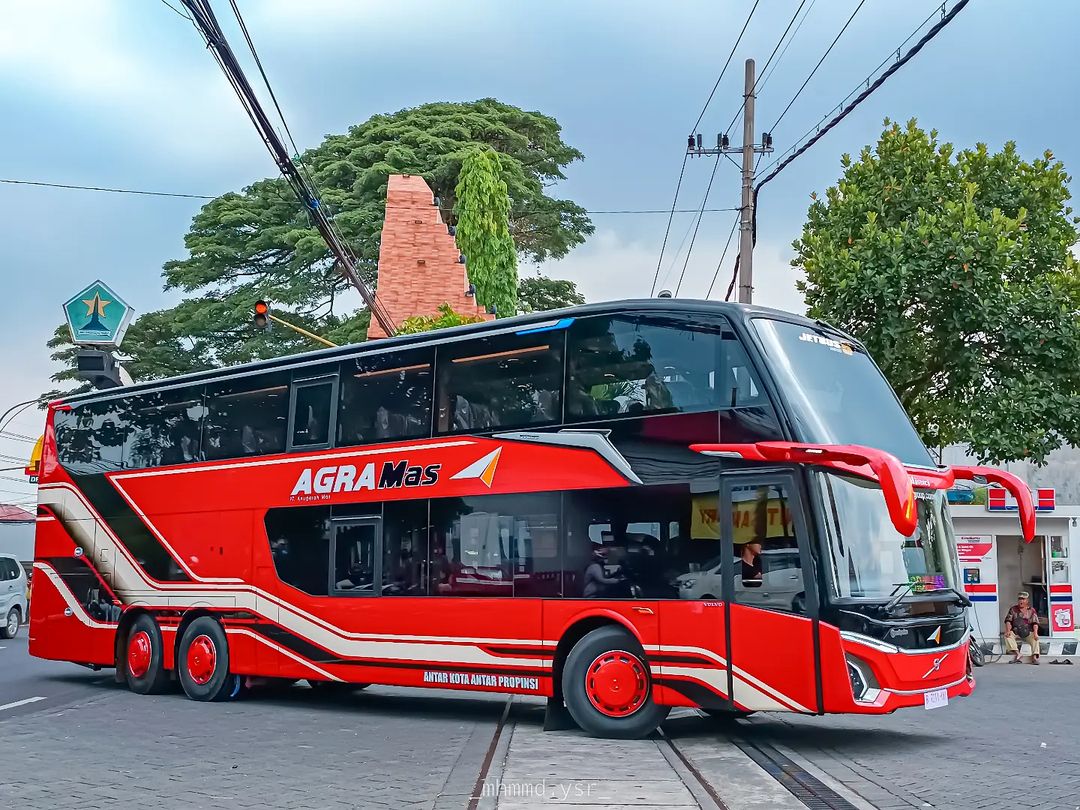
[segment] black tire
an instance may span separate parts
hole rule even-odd
[[[562,674],[562,687],[565,704],[574,721],[588,734],[598,737],[624,739],[637,739],[652,733],[667,716],[670,707],[655,704],[652,699],[652,684],[647,661],[641,646],[627,631],[610,626],[591,631],[576,643],[567,657]],[[617,699],[625,702],[606,711],[600,710],[597,695],[604,690],[597,688],[599,668],[614,667],[617,676],[608,683],[615,683],[614,690],[621,690],[625,684],[630,690],[621,692]]]
[[[134,693],[143,695],[158,694],[167,691],[170,685],[170,674],[164,667],[164,643],[162,634],[156,620],[148,614],[143,613],[137,616],[129,627],[122,646],[118,651],[117,668],[121,670],[128,688]]]
[[[750,716],[754,712],[734,709],[701,709],[711,719],[718,722],[726,723],[730,723]]]
[[[19,627],[21,623],[21,615],[18,607],[14,607],[9,610],[6,616],[3,624],[0,628],[0,639],[13,639],[17,635]]]
[[[229,651],[227,637],[221,625],[212,617],[202,616],[191,622],[185,629],[177,654],[177,669],[181,685],[185,693],[190,699],[200,701],[217,701],[233,699],[240,694],[243,683],[242,677],[229,672]]]

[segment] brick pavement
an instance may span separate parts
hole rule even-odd
[[[103,686],[86,701],[55,712],[41,711],[0,723],[5,771],[0,784],[0,807],[41,808],[153,807],[157,810],[205,808],[410,808],[438,810],[465,807],[502,707],[502,701],[450,695],[434,698],[422,693],[378,688],[347,698],[322,701],[300,686],[281,696],[217,704],[195,703],[179,695],[140,697],[114,686]]]
[[[912,709],[881,717],[798,717],[782,715],[754,716],[746,732],[803,757],[880,808],[1048,808],[1080,809],[1080,666],[1050,666],[1045,658],[1042,667],[990,665],[977,671],[978,685],[975,694],[940,710]]]

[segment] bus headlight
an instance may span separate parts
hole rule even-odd
[[[846,659],[850,682],[855,700],[863,702],[873,702],[877,697],[879,690],[879,685],[871,669],[865,662],[850,654],[846,654]]]

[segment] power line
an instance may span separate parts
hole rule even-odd
[[[799,5],[773,50],[770,56],[761,72],[761,75],[768,71],[769,66],[783,43],[787,35],[807,0],[801,0]],[[725,128],[724,132],[728,133],[745,107],[746,103],[745,95],[743,101],[729,125]],[[757,86],[757,81],[755,81],[751,94],[756,94]]]
[[[37,442],[37,439],[4,431],[0,431],[0,439],[6,439],[33,444]]]
[[[0,179],[0,183],[58,188],[62,189],[117,193],[212,200],[218,198],[213,196],[160,192],[130,189],[89,186],[9,179]],[[698,213],[700,209],[676,209],[672,212],[668,209],[613,209],[583,210],[587,215],[641,215]],[[516,211],[512,209],[511,214],[515,216],[553,213],[550,209],[528,209]],[[430,210],[431,206],[410,206],[388,205],[384,207],[389,210]],[[705,213],[735,210],[727,208],[707,208]],[[439,209],[445,214],[453,209]]]
[[[806,21],[816,4],[817,0],[811,0],[802,16],[784,45],[777,58],[767,73],[763,71],[760,83],[755,89],[759,95],[765,88],[768,82],[774,74],[785,56],[787,51]]]
[[[740,218],[736,217],[726,242],[715,272],[714,273],[705,298],[708,300],[711,296],[714,286],[733,238],[735,232],[739,224]]]
[[[671,206],[670,212],[665,231],[655,273],[654,278],[650,292],[650,297],[655,294],[657,284],[667,243],[670,233],[670,229],[674,215],[681,186],[684,176],[689,153],[685,153],[683,157],[682,165],[680,170],[673,200]]]
[[[696,238],[703,216],[704,209],[707,202],[720,160],[721,155],[717,153],[702,202],[701,211],[698,215],[687,251],[686,255],[676,288],[674,295],[678,297],[695,242]]]
[[[737,38],[707,99],[697,119],[694,124],[690,129],[691,134],[696,133],[698,128],[731,61],[759,4],[760,0],[755,0],[754,4],[751,9]]]
[[[845,32],[856,15],[863,6],[866,0],[859,0],[858,4],[841,29],[802,84],[770,129],[770,133],[774,133],[777,126],[781,121],[801,94],[839,40]]]
[[[857,107],[864,100],[868,97],[890,77],[909,61],[944,28],[948,25],[963,8],[968,4],[969,0],[958,0],[955,6],[919,40],[916,44],[852,101],[808,141],[780,163],[759,182],[755,188],[755,193],[794,160],[810,148]]]
[[[93,186],[12,179],[0,179],[0,183],[7,184],[45,187],[63,189],[139,195],[178,198],[212,200],[217,198],[211,196],[181,193],[164,192],[118,188]]]
[[[843,107],[863,87],[869,87],[875,75],[891,61],[899,61],[901,52],[904,46],[914,38],[933,18],[940,13],[944,19],[947,2],[938,6],[894,49],[865,77],[838,103],[820,117],[818,121],[799,137],[795,139],[790,147],[775,157],[773,161],[765,167],[766,172],[783,160],[786,155],[798,148],[799,144],[814,133],[820,130],[821,126]]]
[[[776,166],[753,189],[753,220],[752,233],[755,244],[757,231],[757,198],[761,188],[795,160],[809,149],[875,91],[892,75],[908,62],[945,28],[969,2],[969,0],[959,0],[948,13],[944,13],[946,3],[939,7],[943,14],[942,18],[933,26],[904,54],[872,83],[867,78],[867,87],[823,127],[808,141],[777,165],[775,160],[770,166]],[[739,257],[736,257],[731,284],[728,290],[728,299],[734,287],[739,268]],[[904,40],[904,45],[939,11],[935,10],[915,31]],[[880,64],[888,62],[888,58]]]

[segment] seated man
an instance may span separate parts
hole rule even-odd
[[[1020,641],[1026,641],[1031,647],[1031,663],[1037,665],[1039,661],[1040,650],[1038,637],[1039,621],[1038,616],[1030,604],[1030,596],[1028,592],[1022,590],[1018,595],[1017,603],[1011,607],[1005,619],[1005,631],[1004,638],[1007,652],[1011,653],[1014,657],[1009,663],[1020,663],[1021,656],[1019,645]]]

